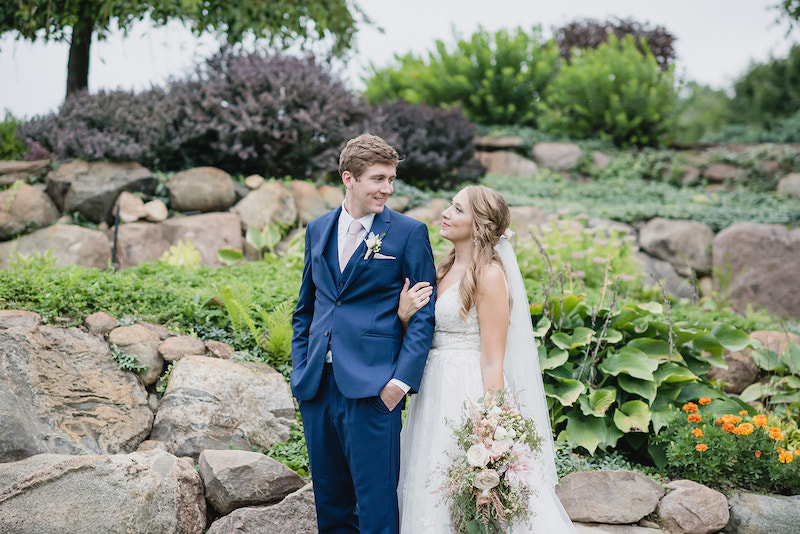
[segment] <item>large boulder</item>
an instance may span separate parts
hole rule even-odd
[[[94,223],[112,222],[112,209],[118,197],[123,191],[143,193],[150,197],[154,192],[158,182],[152,172],[135,162],[89,162],[77,160],[59,166],[48,174],[46,180],[48,193],[62,212],[69,213],[78,212]]]
[[[500,150],[491,152],[480,152],[477,154],[480,162],[486,169],[487,174],[497,174],[506,176],[527,178],[534,175],[538,172],[538,167],[535,162],[514,152],[505,150]]]
[[[570,473],[562,478],[556,488],[556,493],[570,518],[574,521],[594,523],[625,524],[637,522],[654,511],[665,492],[661,486],[646,476],[627,470],[601,470]]]
[[[800,198],[800,173],[790,173],[779,180],[777,187],[777,192],[783,194],[791,196],[796,198]]]
[[[144,326],[136,324],[125,326],[120,326],[110,331],[108,335],[108,343],[121,353],[134,356],[138,362],[147,367],[139,373],[139,378],[145,386],[155,383],[163,370],[164,360],[158,350],[161,341],[160,337]]]
[[[147,436],[152,426],[153,415],[147,404],[147,392],[132,373],[121,371],[113,359],[105,342],[76,328],[60,329],[44,326],[30,328],[19,326],[0,330],[0,411],[0,462],[17,460],[40,453],[83,454],[101,454],[133,451]]]
[[[293,197],[298,213],[298,222],[301,226],[305,226],[312,220],[328,211],[325,199],[314,185],[308,181],[293,180],[288,183],[289,190]]]
[[[0,310],[0,330],[18,326],[33,328],[40,326],[42,323],[42,318],[38,313],[22,310]]]
[[[36,181],[46,175],[51,170],[51,160],[22,161],[16,160],[2,160],[0,163],[0,186],[10,185],[17,181],[29,182]]]
[[[641,266],[642,271],[645,276],[643,283],[649,286],[661,285],[667,294],[680,298],[685,298],[692,299],[697,297],[697,290],[690,279],[680,276],[670,262],[661,260],[642,252],[636,252],[635,257]]]
[[[51,225],[58,219],[59,214],[58,209],[49,197],[43,192],[36,188],[26,184],[20,184],[0,192],[0,241],[5,241],[17,235],[30,232],[31,230]]]
[[[179,456],[190,456],[197,458],[202,451],[208,449],[267,449],[275,442],[289,439],[289,429],[294,423],[294,403],[284,377],[265,364],[246,362],[237,362],[201,356],[188,356],[179,360],[172,369],[168,386],[161,401],[150,438],[165,442],[169,451]]]
[[[206,526],[206,508],[201,480],[191,463],[158,450],[123,455],[75,456],[48,454],[39,455],[17,462],[0,464],[0,524],[3,532],[11,534],[150,534],[154,533],[201,534]]]
[[[669,491],[659,502],[657,510],[661,523],[667,530],[689,534],[710,534],[718,532],[728,523],[729,519],[728,501],[725,495],[693,481],[687,480],[676,480],[667,484],[665,488]]]
[[[733,308],[741,313],[746,311],[748,304],[761,305],[774,314],[794,318],[800,318],[800,301],[797,297],[798,279],[798,266],[800,262],[800,228],[788,229],[784,226],[749,223],[737,223],[720,232],[713,241],[713,263],[716,271],[724,277],[726,287],[719,287],[724,284],[717,278],[717,286],[727,294]]]
[[[227,514],[240,507],[262,504],[269,504],[282,500],[285,496],[298,490],[306,484],[304,479],[285,465],[261,453],[235,450],[207,450],[200,453],[198,470],[204,484],[207,500],[220,514]]]
[[[269,506],[256,506],[240,508],[217,520],[209,528],[206,534],[258,534],[269,533],[318,534],[313,486],[309,484],[289,495],[282,501],[277,504]]]
[[[670,262],[678,273],[684,276],[692,276],[693,271],[699,275],[708,274],[711,270],[711,246],[715,235],[709,226],[696,221],[678,220],[655,218],[647,222],[640,230],[639,241],[641,248],[654,257]]]
[[[702,175],[709,183],[718,184],[737,179],[742,175],[742,171],[737,167],[733,165],[725,163],[716,163],[709,166],[703,171]]]
[[[15,258],[16,253],[24,256],[33,255],[45,255],[50,251],[57,260],[56,265],[61,266],[79,265],[101,269],[105,269],[111,259],[111,247],[107,236],[104,232],[78,226],[62,224],[54,224],[13,241],[0,243],[0,268],[6,268],[9,262]]]
[[[277,182],[266,182],[257,189],[252,191],[229,210],[241,219],[242,230],[246,232],[249,227],[253,227],[259,231],[269,224],[274,223],[289,226],[294,225],[297,219],[298,212],[293,195],[283,183]]]
[[[575,167],[580,160],[582,152],[578,145],[567,143],[536,143],[533,148],[533,153],[534,159],[539,166],[555,170],[568,170]]]
[[[344,200],[344,193],[341,186],[322,185],[318,190],[324,201],[328,210],[338,208]]]
[[[760,495],[742,492],[737,492],[729,497],[730,519],[723,532],[730,534],[797,534],[800,523],[800,496],[789,497],[774,495]]]
[[[197,211],[206,212],[227,210],[235,203],[235,189],[233,180],[227,172],[214,167],[199,167],[176,173],[168,183],[170,198],[170,204],[173,209],[179,211]]]

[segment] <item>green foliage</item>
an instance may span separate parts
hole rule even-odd
[[[10,112],[6,111],[4,120],[0,124],[0,160],[11,160],[20,159],[26,151],[24,143],[17,135],[18,126],[18,122]]]
[[[266,455],[284,464],[296,472],[307,480],[310,480],[310,469],[304,433],[302,425],[295,425],[290,428],[290,439],[285,442],[278,442],[273,444],[266,453]],[[299,421],[299,414],[297,418]]]
[[[413,103],[423,103],[434,106],[460,106],[469,119],[480,124],[514,124],[535,126],[550,82],[557,68],[558,51],[551,41],[544,41],[540,28],[536,27],[529,32],[517,27],[514,31],[500,30],[492,34],[482,28],[467,40],[462,39],[451,49],[440,39],[426,59],[411,54],[395,57],[396,65],[380,69],[373,67],[372,77],[366,80],[366,97],[369,102],[375,104],[401,99]]]
[[[570,473],[597,470],[625,470],[637,472],[660,481],[664,479],[658,469],[651,466],[646,466],[632,462],[617,450],[605,451],[597,451],[594,455],[590,456],[578,453],[574,445],[566,442],[555,441],[555,457],[556,467],[559,478],[563,477]]]
[[[724,91],[717,90],[690,81],[685,88],[687,95],[679,98],[677,109],[677,120],[675,126],[675,144],[683,146],[695,145],[705,139],[707,135],[718,132],[733,121],[735,117],[731,107],[730,99]]]
[[[800,143],[800,110],[792,115],[786,117],[774,118],[758,124],[730,124],[720,130],[707,133],[700,139],[701,143],[732,144],[777,143]]]
[[[188,238],[187,241],[180,240],[177,244],[173,245],[163,254],[158,261],[174,267],[196,268],[200,266],[202,261],[201,255],[197,249],[193,244],[191,238]]]
[[[706,485],[724,490],[743,488],[751,490],[795,494],[800,490],[800,449],[787,449],[786,438],[780,428],[767,423],[770,418],[773,425],[779,423],[773,416],[757,415],[755,410],[746,405],[741,412],[720,411],[718,401],[705,406],[688,403],[683,406],[684,412],[673,409],[663,431],[651,440],[655,447],[664,447],[666,466],[672,476],[690,479]],[[691,420],[689,416],[700,416]]]
[[[800,344],[792,341],[781,355],[766,349],[755,350],[752,357],[761,370],[767,373],[766,378],[750,385],[739,395],[742,400],[751,404],[756,404],[785,417],[800,414]]]
[[[546,131],[579,139],[596,137],[611,141],[618,146],[654,146],[666,141],[672,129],[673,115],[677,96],[671,67],[662,73],[656,60],[648,50],[643,55],[630,35],[620,41],[610,35],[608,41],[597,48],[583,50],[580,55],[575,55],[569,65],[563,66],[551,83],[546,101],[547,109],[540,126]]]
[[[124,371],[129,371],[135,373],[139,373],[148,370],[149,366],[142,363],[138,357],[134,354],[122,352],[116,344],[110,344],[110,349],[112,357],[117,363],[120,369]]]
[[[786,58],[779,59],[773,58],[768,62],[755,65],[734,84],[735,95],[732,103],[733,111],[739,122],[747,124],[766,124],[769,120],[794,115],[800,107],[800,45],[794,45]]]

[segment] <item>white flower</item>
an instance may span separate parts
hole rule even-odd
[[[516,432],[512,427],[510,430],[506,430],[503,426],[499,426],[495,429],[494,438],[496,440],[513,440],[516,436]]]
[[[476,475],[473,481],[473,486],[481,490],[489,490],[497,486],[500,481],[500,477],[494,469],[484,469]]]
[[[490,449],[490,453],[491,457],[495,460],[499,458],[507,451],[512,447],[513,441],[511,440],[495,440],[492,444]]]
[[[370,232],[369,236],[365,240],[367,249],[363,260],[367,260],[371,254],[381,251],[382,239],[385,235],[385,233],[380,235]]]
[[[467,459],[469,464],[474,467],[478,467],[482,468],[485,467],[490,459],[490,451],[482,444],[476,444],[471,446],[467,452]]]

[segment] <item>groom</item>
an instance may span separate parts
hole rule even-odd
[[[403,280],[435,282],[435,269],[426,225],[386,208],[385,204],[392,193],[399,158],[397,152],[380,137],[364,134],[349,141],[340,156],[339,170],[346,190],[342,206],[310,222],[306,230],[305,259],[299,298],[293,321],[291,386],[301,411],[309,455],[320,534],[397,534],[399,526],[397,495],[402,400],[409,390],[418,390],[434,330],[433,299],[412,318],[405,335],[396,313]]]

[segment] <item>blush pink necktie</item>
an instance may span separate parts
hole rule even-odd
[[[350,225],[348,231],[339,260],[340,267],[340,271],[343,272],[346,266],[357,247],[359,243],[358,234],[363,227],[361,223],[357,220],[353,220]]]

